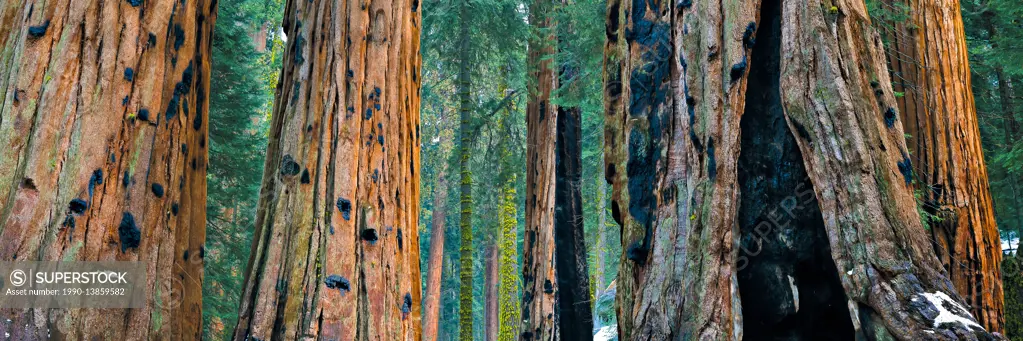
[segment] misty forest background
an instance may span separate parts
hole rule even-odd
[[[438,334],[438,341],[458,338],[460,318],[472,318],[474,339],[481,340],[506,324],[496,314],[498,305],[518,310],[525,195],[526,103],[526,44],[531,35],[544,34],[529,26],[525,0],[423,0],[422,65],[422,170],[420,223],[421,263],[425,303],[431,240],[444,233],[441,286]],[[221,0],[215,30],[211,81],[208,184],[207,253],[203,291],[203,333],[206,339],[228,339],[237,320],[239,296],[250,249],[273,98],[286,39],[280,27],[285,3],[280,0]],[[1023,134],[1019,126],[1023,102],[1015,96],[1013,86],[1023,81],[1023,5],[1016,0],[962,0],[961,5],[968,40],[973,90],[998,226],[1007,252],[1013,251],[1023,227],[1023,182]],[[618,229],[606,205],[609,188],[603,179],[603,96],[601,75],[604,41],[605,1],[577,0],[557,7],[555,18],[565,29],[556,32],[560,46],[556,55],[544,56],[563,68],[575,70],[570,79],[561,79],[553,104],[580,108],[582,117],[582,193],[595,328],[614,324],[613,283],[622,249]],[[1010,339],[1023,339],[1023,279],[1006,272],[1004,276],[1006,333]],[[463,66],[472,72],[468,86],[471,109],[463,123],[459,112],[457,74]],[[905,15],[906,9],[871,4],[871,15],[885,18],[874,23],[894,21]],[[461,277],[471,278],[472,312],[459,312]],[[465,170],[458,146],[458,131],[464,123],[471,131]],[[467,178],[472,187],[469,210],[460,209],[459,187]],[[458,39],[462,1],[467,1],[468,39]],[[1002,269],[1017,269],[1019,259],[1006,255]],[[460,228],[460,213],[471,212],[472,221],[467,229]],[[892,74],[894,85],[913,92],[913,85],[900,83],[899,74]],[[468,65],[460,64],[462,54],[468,57]],[[506,180],[515,185],[502,189]],[[940,218],[924,214],[923,220]]]

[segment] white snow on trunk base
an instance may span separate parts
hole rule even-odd
[[[934,318],[933,327],[937,328],[944,323],[958,323],[968,327],[974,327],[983,329],[978,323],[974,321],[968,310],[960,304],[953,300],[946,294],[939,291],[932,293],[923,293],[912,299],[917,301],[921,297],[928,300],[938,310],[939,314]],[[953,313],[944,307],[945,302],[953,305],[967,314],[966,317]]]
[[[594,341],[611,341],[617,339],[617,330],[616,326],[605,326],[600,328],[594,336]]]

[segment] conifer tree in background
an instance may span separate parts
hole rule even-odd
[[[473,332],[473,280],[474,276],[473,267],[473,234],[472,215],[473,209],[472,186],[472,174],[469,168],[470,154],[470,145],[472,144],[471,129],[471,65],[470,54],[472,50],[469,26],[469,1],[462,1],[458,7],[459,17],[458,23],[459,27],[458,37],[459,43],[459,65],[457,77],[457,85],[458,107],[460,122],[459,133],[460,142],[459,146],[460,184],[459,188],[460,198],[460,251],[459,332],[459,339],[463,341],[470,341],[474,339]]]
[[[418,0],[375,1],[361,6],[351,2],[290,0],[283,15],[288,44],[273,111],[263,180],[256,212],[256,229],[233,339],[288,340],[303,338],[346,340],[374,337],[384,340],[421,340],[421,286],[418,230],[419,186],[420,9]]]
[[[0,6],[0,44],[3,54],[0,75],[0,261],[137,261],[147,265],[147,283],[139,284],[148,294],[146,306],[136,309],[6,309],[0,312],[0,328],[8,338],[17,340],[66,339],[200,339],[206,210],[207,120],[211,41],[216,15],[216,2],[203,0],[167,3],[135,1],[66,1],[34,2],[15,0]]]
[[[219,5],[233,10],[222,12],[215,28],[211,77],[210,112],[210,158],[208,171],[207,230],[208,239],[205,251],[205,279],[203,283],[203,339],[221,340],[229,337],[236,322],[245,265],[250,245],[266,146],[266,120],[272,104],[273,87],[267,83],[264,75],[272,73],[275,83],[280,71],[280,38],[270,30],[270,37],[252,33],[278,25],[283,4],[275,1],[249,0],[222,0]],[[270,49],[260,54],[257,47],[268,45],[268,40],[258,38],[269,38]]]

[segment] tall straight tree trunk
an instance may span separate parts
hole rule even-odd
[[[148,294],[146,307],[135,309],[2,309],[0,329],[8,338],[18,340],[65,339],[197,339],[201,337],[203,263],[205,235],[208,104],[211,42],[217,2],[204,0],[165,3],[133,1],[67,1],[35,2],[12,0],[0,6],[0,124],[0,261],[130,261],[144,263],[149,281],[139,284]]]
[[[499,288],[499,263],[500,251],[495,243],[488,246],[486,252],[485,281],[484,287],[485,291],[485,328],[484,332],[486,341],[497,341],[499,333],[499,313],[498,302],[499,298],[498,294]]]
[[[602,327],[605,322],[601,318],[597,304],[604,293],[606,288],[605,279],[607,275],[606,264],[607,242],[606,238],[607,232],[607,219],[606,190],[607,182],[601,179],[596,179],[597,197],[597,228],[596,244],[593,249],[595,255],[595,269],[594,273],[595,283],[593,283],[595,293],[593,296],[593,301],[591,305],[593,309],[594,324],[596,328]]]
[[[929,228],[935,251],[955,287],[979,322],[989,331],[1002,331],[1004,322],[1002,284],[1000,273],[1001,252],[999,236],[989,189],[971,83],[965,34],[958,0],[890,0],[892,6],[902,5],[908,8],[909,19],[894,23],[888,60],[893,73],[901,74],[901,81],[895,83],[894,90],[906,93],[897,99],[899,115],[894,115],[895,108],[886,109],[886,121],[901,119],[906,133],[910,136],[907,141],[917,176],[917,189],[922,191],[923,209],[941,220],[931,222]]]
[[[519,291],[519,268],[517,248],[517,222],[516,191],[514,185],[514,178],[506,180],[502,188],[500,211],[500,228],[499,243],[501,251],[499,269],[501,277],[499,287],[499,293],[500,303],[498,308],[500,317],[500,328],[498,340],[503,341],[512,341],[517,339],[519,335],[520,314]]]
[[[557,286],[554,261],[555,244],[554,231],[555,187],[555,142],[557,110],[550,101],[553,90],[557,88],[557,82],[550,56],[554,55],[553,14],[553,0],[534,0],[529,9],[529,20],[536,34],[531,35],[527,60],[528,80],[528,96],[526,112],[527,123],[525,228],[523,252],[523,284],[520,340],[554,340],[558,337],[557,324],[554,318]]]
[[[519,275],[520,271],[518,259],[517,214],[516,175],[517,165],[511,163],[511,152],[509,140],[505,138],[499,143],[500,176],[501,184],[498,196],[498,219],[499,223],[496,241],[499,255],[498,264],[499,279],[498,290],[498,331],[497,340],[504,341],[513,341],[519,337],[520,317]],[[511,100],[499,119],[498,130],[503,132],[510,123],[511,114],[516,111],[515,100]],[[503,78],[499,86],[499,91],[507,96],[511,95],[507,86],[507,78]],[[504,69],[506,75],[511,68]]]
[[[374,1],[370,4],[350,1],[295,0],[286,4],[284,25],[289,41],[276,97],[251,255],[234,340],[290,340],[299,339],[370,340],[420,340],[421,299],[418,228],[419,186],[419,40],[420,18],[417,0]]]
[[[447,196],[446,162],[442,162],[437,177],[436,183],[434,187],[434,198],[431,222],[431,233],[426,290],[424,321],[424,341],[438,341],[439,312],[441,299],[441,289],[443,266],[446,210]]]
[[[457,87],[460,123],[459,133],[460,137],[459,151],[460,173],[460,218],[459,222],[460,234],[459,258],[460,266],[459,278],[460,282],[459,303],[459,339],[463,341],[470,341],[474,339],[473,332],[473,281],[474,277],[472,211],[473,202],[472,195],[472,178],[469,166],[471,155],[470,146],[472,142],[471,129],[471,52],[471,40],[469,28],[469,2],[459,1],[459,30],[458,37],[460,46],[458,59],[459,65],[459,71],[457,75]]]
[[[592,340],[593,320],[591,305],[590,285],[583,219],[581,185],[581,111],[576,107],[569,108],[559,107],[556,119],[555,194],[555,210],[554,219],[556,276],[558,285],[556,306],[559,333],[566,339],[581,340]],[[562,79],[571,79],[572,72],[562,72]]]
[[[872,31],[863,0],[771,0],[724,4],[722,0],[698,0],[675,3],[640,0],[608,2],[608,44],[605,51],[606,177],[613,187],[612,216],[623,228],[623,254],[618,286],[618,320],[622,339],[770,339],[775,336],[799,339],[923,339],[998,338],[984,330],[968,312],[933,251],[913,201],[912,167],[901,126],[885,122],[885,110],[895,104],[878,35]],[[840,311],[845,306],[846,314],[820,314],[818,323],[803,323],[800,313]],[[778,237],[799,228],[807,239],[784,242]],[[764,160],[796,160],[780,169]],[[744,322],[759,332],[744,334]],[[778,320],[746,318],[752,313]],[[770,300],[756,299],[765,292],[775,296]]]

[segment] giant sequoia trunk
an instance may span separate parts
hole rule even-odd
[[[617,308],[622,339],[742,339],[746,321],[749,339],[944,339],[991,337],[967,311],[936,257],[913,201],[912,167],[901,126],[884,116],[895,103],[878,36],[873,32],[862,0],[770,0],[725,3],[721,0],[667,1],[643,0],[608,1],[608,44],[605,51],[606,177],[613,187],[612,216],[623,228],[623,254],[619,275]],[[746,78],[751,65],[757,72]]]
[[[550,57],[554,52],[554,38],[549,29],[552,23],[552,0],[536,0],[530,6],[529,21],[540,34],[530,39],[527,64],[529,85],[526,113],[527,126],[525,227],[523,253],[523,284],[520,340],[551,340],[558,335],[555,318],[556,284],[554,258],[555,159],[555,138],[557,111],[550,102],[552,91],[558,87]]]
[[[892,6],[902,5],[908,8],[909,19],[894,22],[894,30],[884,32],[891,45],[887,54],[892,73],[900,75],[894,86],[895,91],[903,92],[905,96],[897,99],[899,116],[886,111],[889,120],[901,119],[908,137],[907,146],[911,152],[918,190],[922,192],[923,210],[938,218],[931,221],[929,228],[935,252],[956,288],[980,323],[989,331],[1003,331],[1003,298],[1000,272],[1001,250],[981,144],[976,110],[972,93],[964,28],[958,0],[889,0]],[[1008,131],[1015,128],[1009,123]]]
[[[208,92],[211,44],[217,1],[199,0],[185,2],[97,1],[68,1],[34,2],[14,0],[0,6],[0,107],[0,261],[30,260],[141,261],[147,270],[147,283],[140,284],[149,295],[146,306],[138,309],[3,309],[0,329],[10,340],[58,339],[200,339],[201,295],[205,233]]]
[[[234,340],[291,340],[296,339],[357,340],[420,340],[420,279],[418,230],[419,184],[419,1],[410,0],[375,1],[371,2],[304,0],[287,2],[284,25],[289,45],[276,97],[253,245]]]

